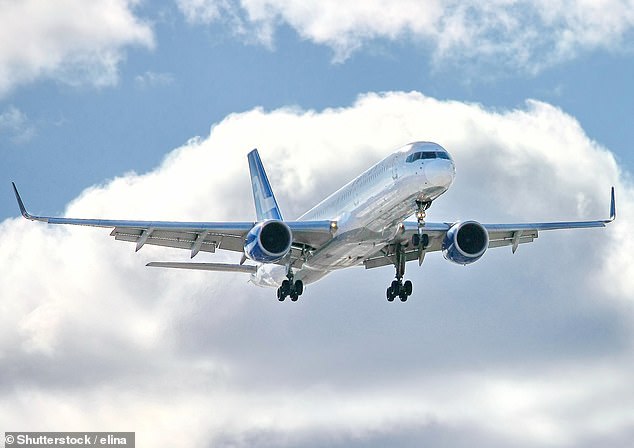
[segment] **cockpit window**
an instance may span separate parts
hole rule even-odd
[[[444,152],[438,152],[437,154],[438,158],[449,160],[451,160],[451,159],[448,153]]]
[[[420,159],[435,159],[437,158],[450,160],[449,156],[446,152],[426,151],[421,151],[414,153],[410,154],[406,159],[406,163],[411,163]]]

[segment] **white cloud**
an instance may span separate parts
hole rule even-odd
[[[124,56],[124,49],[129,46],[153,47],[153,34],[149,26],[134,15],[132,9],[136,0],[100,0],[87,2],[79,0],[63,0],[52,2],[27,0],[16,2],[8,1],[0,2],[0,95],[5,94],[17,86],[41,79],[53,79],[73,85],[86,84],[97,86],[104,86],[116,83],[118,66]]]
[[[36,133],[35,127],[31,124],[26,114],[14,106],[9,106],[4,112],[0,113],[0,137],[8,136],[12,142],[17,144],[29,141]]]
[[[150,88],[167,86],[173,84],[175,80],[174,76],[171,73],[147,71],[143,74],[135,76],[135,82],[137,86],[142,89]]]
[[[430,208],[429,220],[476,219],[487,222],[606,217],[610,185],[617,186],[619,218],[610,228],[540,235],[534,244],[521,247],[516,256],[504,249],[492,250],[468,269],[452,265],[437,254],[428,256],[422,269],[408,265],[407,277],[414,281],[414,295],[407,304],[388,304],[382,295],[393,274],[392,268],[338,272],[307,288],[299,303],[278,303],[273,290],[251,287],[241,275],[153,270],[143,267],[148,260],[188,259],[189,253],[146,246],[136,255],[131,244],[113,242],[106,230],[52,227],[15,218],[0,223],[0,360],[0,421],[5,429],[114,428],[136,431],[139,445],[324,446],[384,446],[394,440],[413,446],[448,440],[452,446],[590,446],[600,444],[627,446],[632,434],[632,317],[622,310],[631,308],[634,286],[634,251],[628,233],[634,194],[610,152],[587,137],[576,120],[551,105],[530,100],[523,109],[495,113],[478,105],[434,100],[417,92],[362,95],[351,107],[318,111],[257,109],[229,116],[212,128],[211,133],[171,152],[160,166],[143,176],[131,173],[84,191],[64,212],[70,216],[187,220],[242,220],[254,218],[245,154],[257,145],[286,216],[293,217],[398,146],[416,139],[438,140],[454,155],[458,171],[455,185]],[[238,260],[237,253],[200,254],[201,260]]]
[[[226,21],[240,34],[250,39],[255,38],[268,45],[273,42],[275,29],[284,24],[295,29],[303,38],[332,47],[336,60],[344,60],[355,50],[377,39],[397,40],[404,39],[432,46],[436,63],[485,64],[493,69],[520,69],[535,73],[550,65],[573,58],[580,52],[601,49],[613,50],[625,47],[634,27],[634,3],[630,0],[576,1],[561,0],[555,1],[499,0],[485,2],[476,1],[436,0],[424,2],[413,0],[400,0],[387,3],[375,0],[367,1],[310,0],[306,1],[280,0],[178,0],[179,7],[187,19],[194,23],[210,23]]]

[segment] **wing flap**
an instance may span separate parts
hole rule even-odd
[[[230,234],[210,233],[207,229],[199,233],[193,232],[187,232],[180,230],[167,230],[160,228],[153,228],[149,229],[137,228],[116,227],[110,234],[116,240],[137,243],[137,248],[141,240],[144,244],[190,250],[193,258],[199,251],[213,253],[217,248],[239,252],[243,251],[243,236]]]
[[[145,244],[183,249],[192,250],[194,242],[188,239],[170,238],[156,238],[151,236],[143,243]],[[139,241],[139,235],[126,233],[127,232],[118,232],[110,235],[115,236],[115,240],[136,243]],[[213,253],[216,249],[217,245],[212,242],[203,242],[198,250],[200,251]]]
[[[365,267],[365,269],[370,269],[395,264],[395,259],[393,254],[387,255],[383,254],[379,256],[374,256],[367,259],[362,262]],[[418,259],[418,250],[405,250],[405,256],[406,262],[416,260]]]
[[[522,236],[515,242],[513,238],[506,238],[494,240],[489,239],[489,248],[494,248],[508,246],[512,246],[517,244],[521,244],[533,242],[537,236]]]

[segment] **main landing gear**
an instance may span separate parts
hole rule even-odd
[[[386,296],[388,301],[392,302],[398,296],[402,302],[405,302],[412,293],[413,286],[411,280],[406,280],[403,284],[402,279],[393,280],[391,286],[387,288]]]
[[[395,248],[395,260],[396,275],[390,286],[387,288],[386,293],[387,300],[391,302],[397,297],[404,303],[412,293],[413,286],[411,280],[402,281],[405,271],[406,257],[403,245],[397,244]],[[419,265],[421,265],[425,255],[425,251],[429,244],[429,236],[423,232],[426,214],[426,210],[431,206],[431,202],[416,201],[417,209],[416,215],[418,223],[418,233],[412,236],[412,244],[418,251],[418,257]]]
[[[396,247],[396,254],[395,252],[396,261],[395,265],[396,269],[396,277],[387,289],[386,294],[387,300],[391,302],[398,296],[402,302],[407,301],[408,297],[412,294],[413,286],[410,280],[403,282],[402,280],[404,275],[406,259],[403,246],[399,244]]]
[[[290,268],[287,275],[287,279],[283,281],[281,285],[277,290],[277,296],[279,301],[284,301],[286,297],[290,296],[291,300],[295,302],[303,292],[303,282],[299,280],[294,281],[294,277]]]

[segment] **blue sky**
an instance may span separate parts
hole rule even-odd
[[[121,48],[123,59],[116,67],[117,75],[112,85],[93,87],[90,79],[65,81],[56,73],[12,86],[0,99],[0,113],[18,111],[23,119],[16,126],[0,126],[2,146],[2,178],[17,181],[38,208],[59,211],[79,190],[129,170],[144,172],[156,166],[168,151],[196,135],[206,135],[211,124],[230,114],[261,106],[268,110],[290,105],[317,110],[348,105],[360,94],[368,92],[416,90],[437,98],[479,103],[494,109],[513,109],[530,97],[552,103],[577,118],[590,137],[611,149],[628,168],[634,161],[629,147],[634,135],[626,117],[634,115],[634,104],[630,94],[634,68],[630,47],[620,44],[608,49],[580,50],[574,59],[554,62],[536,74],[526,67],[509,67],[503,53],[491,61],[433,61],[429,42],[412,37],[394,40],[370,39],[343,61],[335,61],[335,49],[312,42],[285,23],[275,28],[272,45],[254,42],[252,38],[236,35],[229,24],[219,21],[212,24],[189,23],[172,2],[145,2],[132,9],[139,20],[151,27],[154,38],[154,49],[136,45]],[[11,191],[7,188],[0,202],[1,218],[16,215]],[[533,62],[540,62],[538,52]]]
[[[631,239],[633,142],[634,5],[629,1],[580,2],[476,1],[384,2],[237,0],[46,2],[28,1],[0,3],[0,176],[6,187],[0,197],[0,425],[2,430],[136,430],[138,446],[419,446],[423,445],[540,447],[629,446],[633,435],[634,243]],[[451,152],[457,164],[456,182],[428,213],[431,221],[470,219],[492,222],[601,218],[607,216],[609,187],[616,185],[619,220],[608,229],[546,234],[514,255],[503,249],[489,250],[479,262],[462,269],[431,253],[421,268],[408,265],[406,277],[414,281],[414,294],[408,303],[387,304],[383,291],[394,275],[391,268],[337,272],[309,288],[298,304],[278,303],[273,290],[254,288],[240,275],[146,270],[147,261],[187,259],[190,252],[148,247],[135,254],[133,246],[113,241],[103,229],[55,228],[21,220],[9,182],[16,181],[31,212],[78,217],[205,220],[245,220],[254,217],[245,154],[257,145],[285,216],[294,217],[399,146],[413,140],[436,140]],[[237,261],[234,254],[197,255],[197,261]]]

